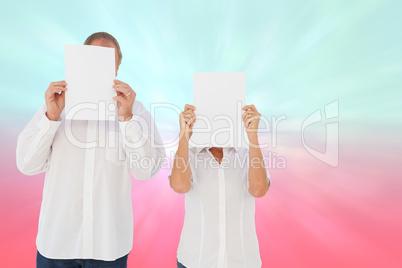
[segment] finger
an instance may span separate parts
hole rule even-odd
[[[194,119],[190,118],[191,119],[186,119],[185,121],[188,126],[192,126],[192,124],[196,121]]]
[[[253,119],[254,118],[248,118],[250,119],[246,119],[245,122],[245,127],[248,128],[251,123]]]
[[[129,98],[134,97],[134,98],[136,97],[136,93],[129,87],[128,88],[124,87],[120,88],[122,87],[118,87],[114,89],[116,90],[115,91],[119,93],[120,93],[126,97],[131,97]]]
[[[191,110],[187,110],[183,112],[185,115],[190,115],[195,116],[195,113]]]
[[[182,112],[183,116],[183,117],[187,119],[188,118],[196,118],[196,115],[190,110],[185,111],[187,112]]]
[[[114,83],[117,84],[127,84],[117,79],[114,79]]]
[[[68,84],[63,80],[64,81],[51,82],[49,86],[49,87],[52,86],[65,86]]]
[[[256,107],[253,105],[247,105],[243,107],[242,110],[246,110],[244,111],[251,109],[249,110],[256,111],[257,111]]]
[[[193,117],[196,117],[195,113],[191,110],[188,110],[183,112],[185,116],[186,115],[189,115]]]
[[[195,117],[188,116],[184,116],[184,119],[188,122],[193,123],[197,120],[196,119]]]
[[[114,84],[113,87],[116,88],[126,88],[130,89],[130,86],[126,84],[122,83],[123,84]]]
[[[197,108],[195,106],[188,104],[186,104],[184,110],[191,110],[193,111]]]
[[[248,115],[252,113],[252,111],[250,110],[248,110],[244,112],[242,116],[243,119],[248,116]]]
[[[121,96],[117,96],[113,97],[113,100],[115,100],[119,102],[125,102],[126,100],[126,98],[125,97],[120,95]]]
[[[65,98],[65,91],[62,91],[60,95],[64,100]]]
[[[190,119],[185,119],[185,121],[187,125],[192,126],[196,121],[196,119],[194,118],[188,118]]]
[[[191,129],[196,121],[196,118],[192,118],[190,124]]]
[[[114,87],[113,88],[116,90],[116,89],[120,89],[124,91],[131,90],[131,89],[128,85],[120,84],[116,84],[112,86]]]
[[[186,109],[188,110],[185,110],[182,112],[187,113],[194,113],[194,110],[190,109]]]
[[[113,85],[115,86],[113,86],[116,92],[120,92],[124,95],[126,95],[130,93],[131,95],[130,91],[131,93],[130,89],[124,87]]]
[[[184,122],[185,120],[183,113],[180,113],[179,116],[180,123]]]
[[[244,110],[250,110],[248,109],[253,110],[255,111],[256,109],[254,105],[246,105],[241,109]]]
[[[247,118],[251,117],[249,116],[254,114],[254,112],[250,110],[249,110],[245,112],[242,117],[243,123]]]
[[[50,87],[45,93],[45,96],[50,96],[67,90],[67,88],[66,87],[56,86],[52,86],[54,87]]]
[[[254,121],[260,117],[258,116],[254,116],[252,117],[247,119],[245,123],[245,127],[248,128],[250,124]]]
[[[54,93],[58,92],[57,93],[61,91],[66,91],[67,89],[67,87],[58,86],[55,86],[51,87],[46,91],[50,93]]]

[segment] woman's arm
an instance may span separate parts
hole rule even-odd
[[[269,186],[266,168],[262,153],[258,141],[258,137],[256,133],[255,136],[249,136],[250,145],[249,148],[249,173],[248,177],[249,183],[249,188],[248,190],[251,195],[255,197],[262,197],[268,192]]]
[[[242,108],[246,111],[243,115],[243,121],[245,125],[249,140],[249,167],[248,174],[249,186],[248,190],[251,195],[255,197],[263,197],[269,189],[269,180],[267,176],[267,172],[265,164],[261,150],[259,144],[257,132],[258,130],[258,126],[261,115],[257,110],[254,105],[248,105]]]
[[[189,146],[188,142],[192,134],[192,128],[195,121],[195,115],[194,113],[195,107],[187,104],[184,111],[180,115],[180,129],[179,144],[178,149],[176,153],[175,158],[173,163],[172,172],[170,176],[170,185],[173,190],[178,193],[184,193],[188,192],[191,188],[191,172],[189,164]]]

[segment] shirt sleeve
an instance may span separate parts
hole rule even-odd
[[[52,121],[47,118],[45,114],[46,112],[46,107],[44,104],[20,134],[17,141],[16,160],[18,169],[24,174],[29,175],[35,175],[47,170],[49,160],[51,153],[51,148],[54,137],[61,123],[61,118],[57,121]]]
[[[174,162],[174,157],[172,161],[171,160],[172,165],[169,172],[168,179],[170,181],[171,176],[173,168]]]
[[[133,116],[131,120],[124,122],[119,122],[122,135],[124,150],[128,159],[127,163],[130,171],[134,178],[141,180],[146,180],[151,178],[156,175],[161,168],[165,159],[166,154],[161,137],[152,117],[142,104],[136,103],[137,105],[136,110],[133,109]]]

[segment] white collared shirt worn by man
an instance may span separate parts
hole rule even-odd
[[[142,104],[136,100],[133,107],[133,118],[128,122],[110,121],[74,121],[64,120],[64,115],[57,121],[51,121],[45,116],[46,106],[42,107],[19,136],[17,148],[17,163],[19,170],[25,174],[30,175],[46,172],[37,238],[37,247],[39,252],[48,258],[57,259],[87,259],[114,260],[129,253],[133,242],[133,222],[130,173],[137,179],[144,180],[151,178],[158,172],[162,164],[162,159],[165,155],[164,149],[151,146],[150,131],[143,128],[145,124],[138,123],[136,119],[146,120],[149,127],[154,123],[150,114]],[[147,158],[155,164],[143,168],[137,160]],[[162,144],[159,133],[155,127],[155,144]],[[129,148],[140,139],[144,139],[137,148]]]
[[[91,266],[96,260],[122,263],[117,259],[123,258],[123,263],[127,263],[126,255],[132,250],[133,236],[133,220],[130,173],[137,179],[143,180],[150,179],[160,170],[165,153],[159,133],[149,112],[136,98],[136,93],[128,84],[115,79],[113,87],[117,94],[113,99],[117,101],[117,113],[115,121],[107,121],[65,120],[65,94],[69,87],[65,81],[51,82],[45,94],[45,103],[18,137],[17,148],[17,167],[23,174],[32,175],[46,171],[36,244],[38,249],[37,260],[41,267],[56,266],[65,260],[82,259]],[[84,44],[115,48],[116,76],[122,57],[120,47],[116,39],[108,33],[98,32],[88,37]]]

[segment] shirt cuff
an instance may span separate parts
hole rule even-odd
[[[140,124],[132,118],[128,121],[124,121],[124,122],[119,121],[120,128],[122,133],[123,139],[126,139],[131,142],[135,142],[140,140],[142,136],[142,133]]]
[[[60,117],[59,117],[57,121],[55,121],[49,120],[45,113],[40,120],[38,124],[38,126],[41,132],[54,135],[57,131],[62,121]]]
[[[268,187],[270,187],[271,183],[270,176],[269,172],[267,170],[267,175]]]

